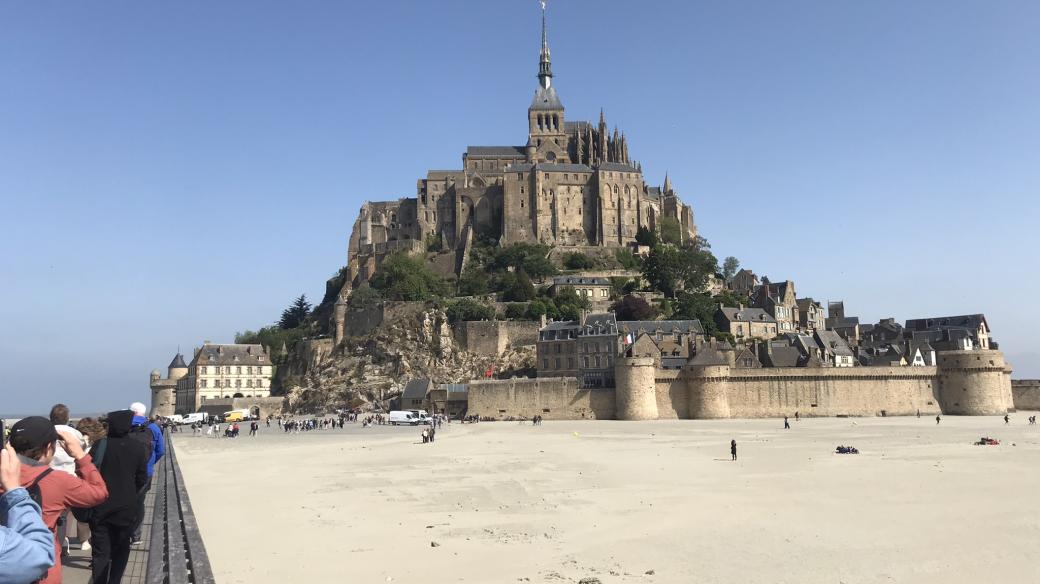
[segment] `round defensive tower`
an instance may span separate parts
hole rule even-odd
[[[656,381],[657,359],[650,357],[620,357],[616,362],[615,371],[616,405],[616,419],[621,420],[654,420],[659,418],[656,393]]]
[[[186,376],[188,372],[188,367],[183,358],[182,354],[178,353],[168,367],[168,379],[171,381],[176,381]]]
[[[938,391],[942,413],[952,415],[1002,415],[1013,409],[1013,402],[1007,366],[1001,351],[995,350],[967,350],[963,351],[942,351],[937,354]]]
[[[730,417],[730,410],[728,398],[728,379],[730,375],[730,368],[728,364],[721,363],[715,364],[690,367],[687,371],[689,378],[689,415],[691,419],[721,419]]]

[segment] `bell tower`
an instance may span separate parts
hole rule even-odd
[[[542,31],[538,78],[539,84],[528,112],[529,124],[528,161],[534,163],[542,162],[557,163],[569,163],[568,145],[564,122],[564,108],[552,83],[551,54],[548,41],[546,10],[546,2],[542,0],[541,4],[542,10]]]

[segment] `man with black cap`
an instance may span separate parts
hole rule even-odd
[[[10,442],[22,464],[22,484],[32,495],[38,491],[44,522],[55,535],[55,557],[59,558],[61,554],[56,534],[56,524],[62,513],[73,507],[89,508],[104,502],[108,496],[108,490],[100,474],[93,464],[90,455],[84,452],[77,438],[70,433],[59,434],[50,420],[42,417],[29,417],[18,422],[11,429]],[[76,476],[61,472],[52,472],[50,465],[54,457],[59,441],[75,462]],[[61,564],[57,561],[41,582],[45,584],[61,583]]]
[[[108,427],[108,436],[94,445],[90,450],[100,458],[101,473],[108,488],[109,498],[93,510],[90,525],[92,536],[92,584],[119,584],[129,558],[132,533],[138,518],[138,494],[149,481],[147,471],[150,454],[148,448],[136,439],[129,437],[134,413],[129,410],[110,412],[107,417]]]

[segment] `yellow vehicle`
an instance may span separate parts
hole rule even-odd
[[[228,423],[237,422],[241,422],[245,420],[243,413],[239,411],[232,411],[226,413],[224,417],[224,422]]]

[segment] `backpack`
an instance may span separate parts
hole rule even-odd
[[[153,454],[154,448],[153,442],[155,437],[147,424],[143,424],[132,426],[129,433],[129,437],[142,444],[146,447],[150,459]]]
[[[30,498],[40,508],[42,517],[43,509],[42,492],[39,483],[54,470],[52,468],[48,468],[38,475],[26,488]]]

